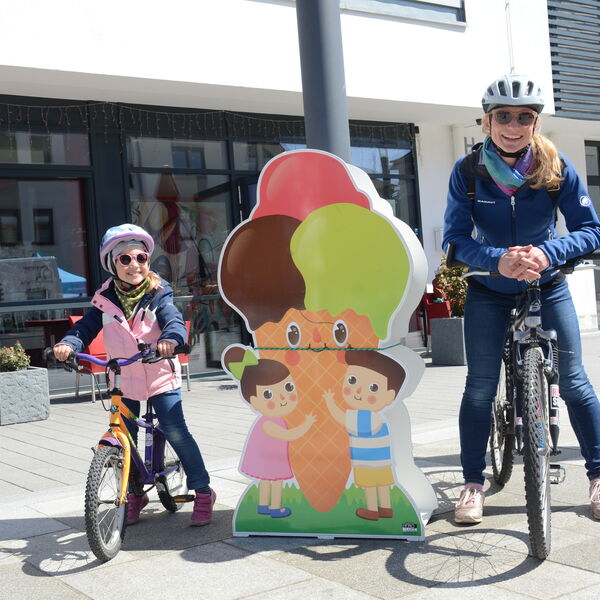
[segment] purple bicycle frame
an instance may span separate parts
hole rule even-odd
[[[136,417],[132,414],[126,415],[121,413],[123,418],[146,430],[144,460],[140,455],[137,445],[127,430],[132,446],[131,457],[141,478],[144,485],[154,485],[158,477],[165,476],[179,468],[175,466],[164,469],[163,459],[166,440],[165,434],[159,425],[154,425],[155,415],[152,411],[151,402],[147,402],[147,411],[142,418]],[[108,366],[110,362],[85,353],[76,353],[77,358],[92,362],[100,366]],[[120,367],[129,365],[146,356],[148,352],[140,352],[130,358],[122,359],[116,359],[116,363]],[[101,444],[122,447],[121,441],[113,437],[103,437]],[[160,465],[160,470],[155,470],[155,465]]]

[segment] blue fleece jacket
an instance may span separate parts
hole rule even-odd
[[[457,161],[450,178],[444,226],[443,248],[446,252],[448,243],[454,242],[456,259],[471,266],[472,270],[481,270],[497,272],[499,258],[512,246],[531,244],[540,248],[546,253],[551,265],[563,264],[566,260],[591,252],[600,247],[600,223],[585,185],[570,162],[561,155],[564,162],[563,177],[557,202],[558,208],[564,216],[569,234],[558,238],[555,228],[553,202],[546,188],[532,189],[527,183],[508,197],[493,181],[483,164],[480,147],[468,155]],[[526,283],[503,277],[477,277],[479,282],[494,291],[513,294],[522,291]],[[475,200],[470,199],[467,194],[469,176],[475,180]],[[542,275],[541,284],[556,276],[556,272],[547,272]]]

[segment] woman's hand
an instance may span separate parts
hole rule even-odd
[[[66,344],[62,344],[58,343],[53,348],[53,352],[55,356],[58,361],[63,362],[67,360],[73,349],[70,345]]]
[[[516,279],[520,281],[525,280],[534,280],[540,278],[540,272],[549,267],[549,261],[546,255],[540,248],[529,245],[510,247],[508,252],[501,256],[498,265],[498,270],[503,276]]]

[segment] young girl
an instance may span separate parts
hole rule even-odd
[[[173,303],[173,293],[169,284],[149,269],[149,260],[154,248],[153,238],[142,228],[130,223],[109,228],[104,236],[100,248],[100,264],[112,275],[95,294],[91,302],[93,306],[53,349],[57,360],[66,361],[71,351],[80,352],[87,347],[103,328],[106,352],[113,357],[126,357],[136,354],[138,342],[155,344],[161,356],[170,356],[178,345],[185,343],[187,334],[181,314]],[[177,357],[151,364],[134,363],[123,370],[121,380],[124,404],[138,417],[140,412],[140,402],[150,399],[167,439],[181,460],[187,476],[187,487],[196,491],[191,523],[196,526],[207,525],[211,520],[216,494],[209,486],[209,477],[197,444],[188,429],[183,415],[181,393],[181,369]],[[147,494],[139,496],[131,491],[128,495],[127,525],[137,522],[141,511],[149,502]],[[136,439],[138,427],[128,425],[132,437]]]
[[[240,389],[243,397],[261,415],[254,424],[247,440],[239,471],[252,478],[259,480],[259,498],[258,513],[277,518],[288,517],[291,513],[290,508],[281,506],[283,481],[293,477],[288,456],[288,443],[303,436],[317,420],[313,414],[308,415],[303,423],[291,429],[287,428],[284,418],[295,410],[298,400],[295,385],[291,378],[289,370],[280,362],[268,359],[258,359],[252,350],[239,346],[227,348],[223,356],[223,364],[240,383]]]

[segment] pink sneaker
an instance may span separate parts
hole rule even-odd
[[[213,506],[216,500],[216,495],[215,491],[211,489],[211,494],[196,493],[193,511],[191,517],[191,525],[196,526],[201,526],[209,524],[212,519]]]
[[[600,478],[591,481],[589,491],[591,504],[592,514],[595,519],[600,519]]]
[[[459,500],[455,507],[454,519],[456,523],[481,523],[483,514],[484,493],[475,487],[470,486],[466,486],[461,493]]]
[[[142,496],[138,496],[133,493],[128,493],[127,496],[128,507],[127,508],[127,525],[133,524],[139,521],[141,512],[144,507],[149,503],[149,497],[145,492]]]

